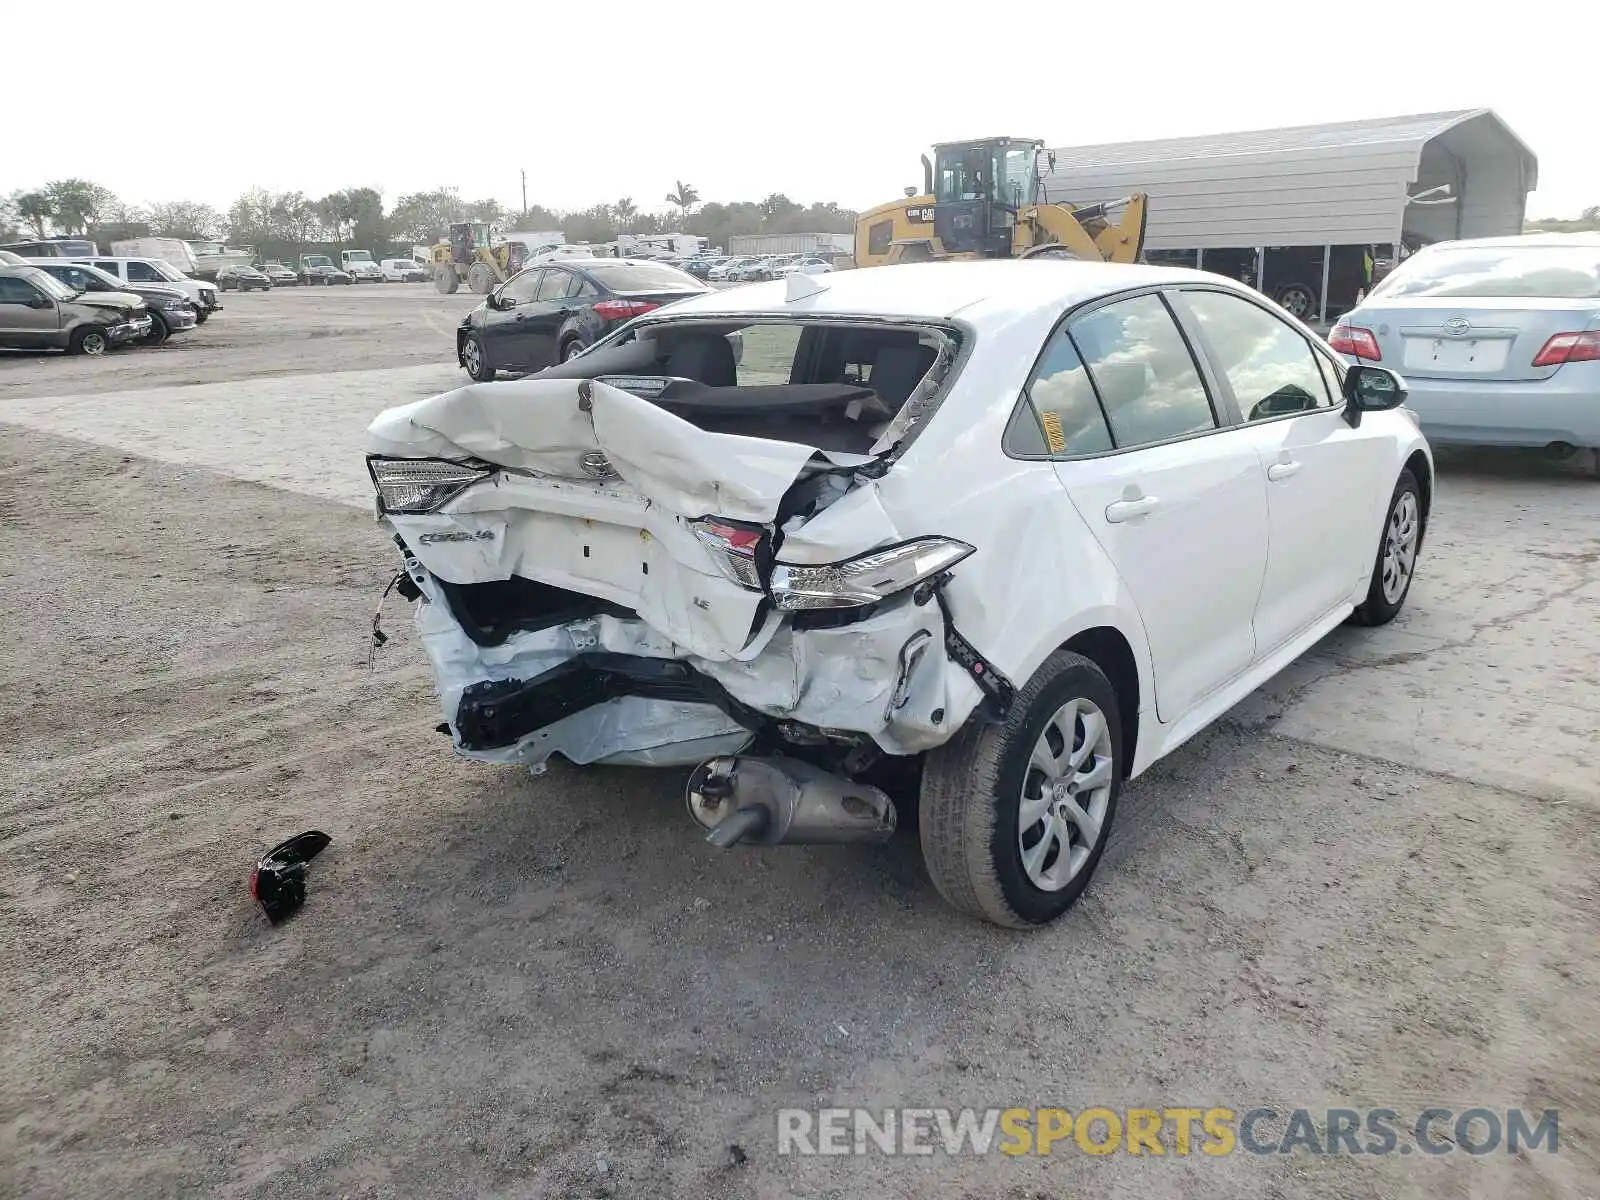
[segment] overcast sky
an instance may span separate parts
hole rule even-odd
[[[1570,216],[1600,200],[1594,105],[1576,102],[1594,64],[1596,19],[1564,23],[1549,10],[1503,21],[1420,0],[1360,6],[1241,2],[999,5],[949,0],[812,0],[799,4],[525,0],[521,3],[214,3],[131,20],[129,5],[80,0],[62,28],[109,31],[106,52],[73,63],[53,54],[8,56],[12,117],[28,96],[34,120],[11,119],[0,143],[0,194],[65,176],[86,176],[136,203],[192,198],[223,209],[252,185],[319,196],[347,186],[376,186],[390,205],[402,193],[454,184],[466,200],[489,196],[517,208],[524,167],[528,201],[566,210],[627,196],[643,209],[659,209],[678,178],[709,200],[758,199],[773,192],[862,209],[921,181],[918,156],[931,142],[1000,134],[1041,137],[1052,147],[1491,106],[1538,154],[1541,175],[1529,216]]]

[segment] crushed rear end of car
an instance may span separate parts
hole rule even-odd
[[[878,488],[905,436],[932,413],[955,362],[959,336],[949,329],[881,325],[816,334],[794,361],[827,361],[811,374],[830,381],[737,385],[731,371],[738,333],[711,323],[643,359],[644,337],[598,346],[581,360],[521,382],[470,386],[383,413],[368,430],[368,452],[381,520],[393,533],[402,557],[402,590],[416,601],[415,616],[456,751],[475,760],[541,767],[554,754],[576,763],[694,767],[688,807],[717,843],[874,839],[892,833],[895,814],[886,794],[866,782],[875,770],[946,742],[986,700],[1003,706],[1010,687],[953,628],[943,590],[974,547],[949,537],[907,535]]]

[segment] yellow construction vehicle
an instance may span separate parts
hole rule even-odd
[[[905,199],[876,207],[859,215],[855,229],[855,262],[862,267],[901,262],[1004,257],[1060,257],[1109,262],[1137,262],[1143,246],[1147,197],[1140,192],[1115,201],[1089,204],[1044,201],[1038,163],[1042,140],[1001,137],[936,145],[933,162],[923,155],[924,191],[919,196],[909,187]]]
[[[436,291],[454,295],[463,279],[473,293],[486,294],[521,270],[520,256],[523,250],[521,243],[497,241],[491,226],[485,223],[457,223],[450,226],[448,241],[432,246],[431,253]]]

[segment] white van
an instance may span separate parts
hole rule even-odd
[[[66,260],[96,267],[129,283],[169,284],[185,293],[195,304],[198,321],[203,324],[212,312],[220,310],[217,287],[212,283],[190,278],[164,259],[117,256],[76,257]]]

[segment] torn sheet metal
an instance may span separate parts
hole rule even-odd
[[[644,399],[597,381],[554,379],[470,385],[384,412],[368,427],[367,452],[409,458],[478,459],[515,470],[580,480],[593,476],[595,463],[584,468],[583,455],[598,450],[620,477],[653,503],[685,517],[717,516],[756,523],[771,522],[786,492],[813,458],[845,468],[872,461],[869,455],[823,454],[818,448],[791,442],[705,431]],[[580,402],[580,390],[587,398],[587,412]]]

